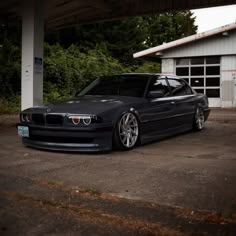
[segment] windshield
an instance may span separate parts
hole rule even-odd
[[[148,79],[151,77],[147,75],[115,75],[117,76],[112,76],[102,77],[98,79],[93,82],[86,88],[80,93],[76,96],[91,95],[104,95],[121,96],[142,97],[144,96],[144,93],[147,85]]]

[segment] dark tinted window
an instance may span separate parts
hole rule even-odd
[[[193,89],[198,93],[200,93],[204,94],[204,89]]]
[[[184,81],[183,80],[171,79],[172,78],[168,79],[168,81],[170,85],[172,91],[172,95],[176,96],[180,96],[192,94],[192,91],[188,84]]]
[[[184,79],[189,85],[189,78],[184,78]]]
[[[91,84],[81,92],[78,96],[89,95],[106,95],[123,96],[142,97],[146,88],[148,80],[149,80],[149,76],[133,75],[117,75],[119,76],[114,76],[102,77],[98,79]]]
[[[152,80],[149,87],[148,91],[159,91],[163,92],[164,96],[168,96],[170,93],[168,85],[165,79],[163,79],[165,78],[161,79],[156,78]]]

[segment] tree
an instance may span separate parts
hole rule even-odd
[[[193,17],[193,13],[190,11],[182,11],[180,12],[173,12],[160,14],[152,16],[148,16],[144,17],[144,18],[146,22],[148,31],[146,40],[145,41],[145,45],[147,48],[156,46],[165,43],[185,37],[196,33],[198,28],[195,24],[195,17]]]
[[[14,17],[3,17],[5,18],[0,18],[0,45],[4,43],[6,40],[10,42],[12,44],[16,45],[20,47],[21,45],[21,24],[22,24],[21,20],[17,17],[13,18]]]
[[[132,64],[133,60],[132,56],[134,52],[144,49],[144,42],[146,38],[147,29],[145,27],[146,25],[142,17],[134,17],[125,19],[107,22],[98,23],[87,25],[80,26],[67,29],[63,29],[60,31],[49,34],[46,38],[47,42],[52,43],[53,40],[58,40],[60,44],[64,47],[68,47],[72,44],[79,46],[81,51],[86,53],[88,50],[96,48],[97,45],[103,44],[106,50],[104,52],[114,57],[125,64]]]
[[[15,95],[19,93],[21,80],[20,79],[21,70],[20,53],[20,48],[8,40],[6,38],[2,43],[0,50],[0,97],[10,97]]]
[[[135,65],[140,64],[140,60],[133,60],[132,56],[134,52],[142,50],[146,48],[156,46],[160,44],[181,38],[190,35],[195,34],[197,29],[195,25],[195,19],[190,11],[182,11],[180,12],[175,12],[159,14],[141,17],[133,17],[120,20],[92,24],[65,29],[53,34],[48,35],[47,40],[49,42],[56,40],[64,47],[68,47],[72,44],[75,44],[79,46],[81,51],[86,53],[88,50],[93,49],[98,45],[104,44],[108,54],[114,57],[124,64],[127,65]]]

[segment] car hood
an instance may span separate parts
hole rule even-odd
[[[143,102],[143,98],[116,96],[85,96],[81,97],[75,98],[60,102],[49,104],[45,106],[28,109],[31,112],[36,112],[59,113],[82,114],[97,114],[102,113],[108,110],[117,108],[118,107],[125,105],[129,105],[136,104],[142,102]]]

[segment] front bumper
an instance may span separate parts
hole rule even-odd
[[[91,152],[108,151],[112,149],[112,136],[113,126],[86,127],[85,128],[71,127],[50,127],[44,126],[28,125],[29,129],[29,138],[23,137],[22,140],[24,145],[35,148],[40,149],[52,150],[59,151],[70,151],[79,152],[77,151]],[[22,124],[17,124],[20,125],[22,126]]]

